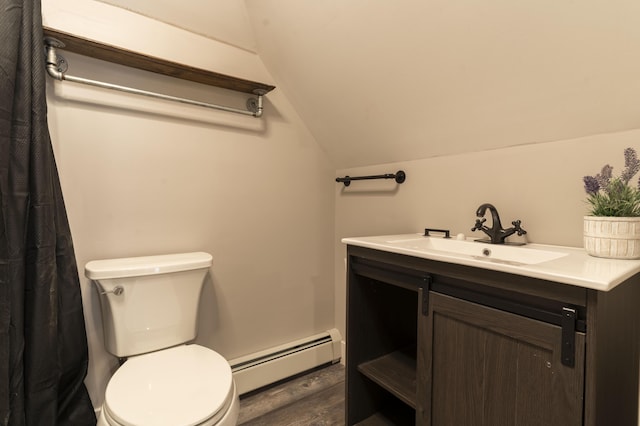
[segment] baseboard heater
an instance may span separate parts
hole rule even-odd
[[[230,360],[234,379],[239,393],[243,394],[324,364],[339,362],[341,355],[341,335],[337,329],[332,329],[325,332],[238,358]]]

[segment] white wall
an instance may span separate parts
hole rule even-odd
[[[227,43],[252,52],[256,52],[256,43],[244,3],[237,0],[190,0],[186,1],[163,0],[96,0],[109,4],[120,7],[169,24],[212,39]]]
[[[320,144],[326,148],[337,167],[342,168],[473,152],[629,130],[640,128],[640,79],[640,57],[634,54],[640,44],[640,1],[618,0],[613,3],[599,0],[564,1],[542,0],[538,1],[396,0],[392,1],[350,0],[303,1],[299,0],[245,0],[261,57]]]
[[[101,403],[107,380],[118,364],[103,348],[99,303],[95,290],[82,273],[85,262],[95,259],[192,251],[212,252],[214,262],[201,299],[198,342],[232,358],[323,331],[333,327],[333,167],[279,89],[267,95],[264,118],[258,119],[124,94],[48,79],[49,124],[79,265],[90,353],[90,366],[86,383],[95,406]],[[75,1],[48,0],[43,5],[44,25],[206,69],[268,83],[273,82],[257,56],[100,3]],[[63,52],[70,65],[69,74],[243,107],[245,95],[157,76]]]

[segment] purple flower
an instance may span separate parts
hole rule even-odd
[[[640,169],[640,161],[637,157],[636,151],[632,148],[628,148],[624,150],[625,164],[625,168],[620,177],[622,181],[627,185],[631,178],[637,174]]]
[[[640,217],[640,179],[636,188],[628,184],[640,170],[640,160],[635,148],[626,148],[624,151],[625,165],[621,175],[613,176],[613,168],[608,164],[603,167],[599,173],[593,176],[584,176],[583,180],[591,215],[595,216]]]
[[[610,180],[612,176],[613,167],[607,164],[602,168],[601,172],[594,177],[598,184],[599,188],[606,190],[609,184]]]
[[[624,151],[625,163],[625,167],[630,167],[633,165],[638,164],[639,160],[638,160],[636,151],[632,148],[626,148]]]
[[[585,191],[590,195],[595,195],[600,189],[600,185],[598,181],[595,177],[591,176],[584,176],[583,180],[584,182]]]

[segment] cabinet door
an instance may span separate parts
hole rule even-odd
[[[419,409],[417,413],[418,423],[435,426],[503,426],[581,425],[583,414],[584,355],[585,345],[584,333],[576,333],[575,367],[567,367],[561,363],[561,327],[436,293],[430,293],[428,315],[422,317],[419,333],[425,341],[421,343],[418,355],[418,369],[422,372],[418,390]]]

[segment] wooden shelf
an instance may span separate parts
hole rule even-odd
[[[385,389],[411,407],[416,409],[416,361],[415,348],[396,351],[370,361],[358,365],[358,371]]]
[[[389,418],[381,413],[375,413],[375,414],[360,422],[354,426],[395,426],[402,423],[395,420]]]
[[[416,412],[410,413],[401,409],[395,412],[390,410],[383,412],[378,412],[363,420],[355,424],[355,426],[413,426],[416,424],[415,413]]]
[[[251,94],[259,94],[263,95],[276,88],[274,86],[217,73],[166,60],[91,40],[71,34],[46,27],[44,27],[44,35],[58,40],[65,44],[60,49],[106,61],[164,75],[208,85]]]

